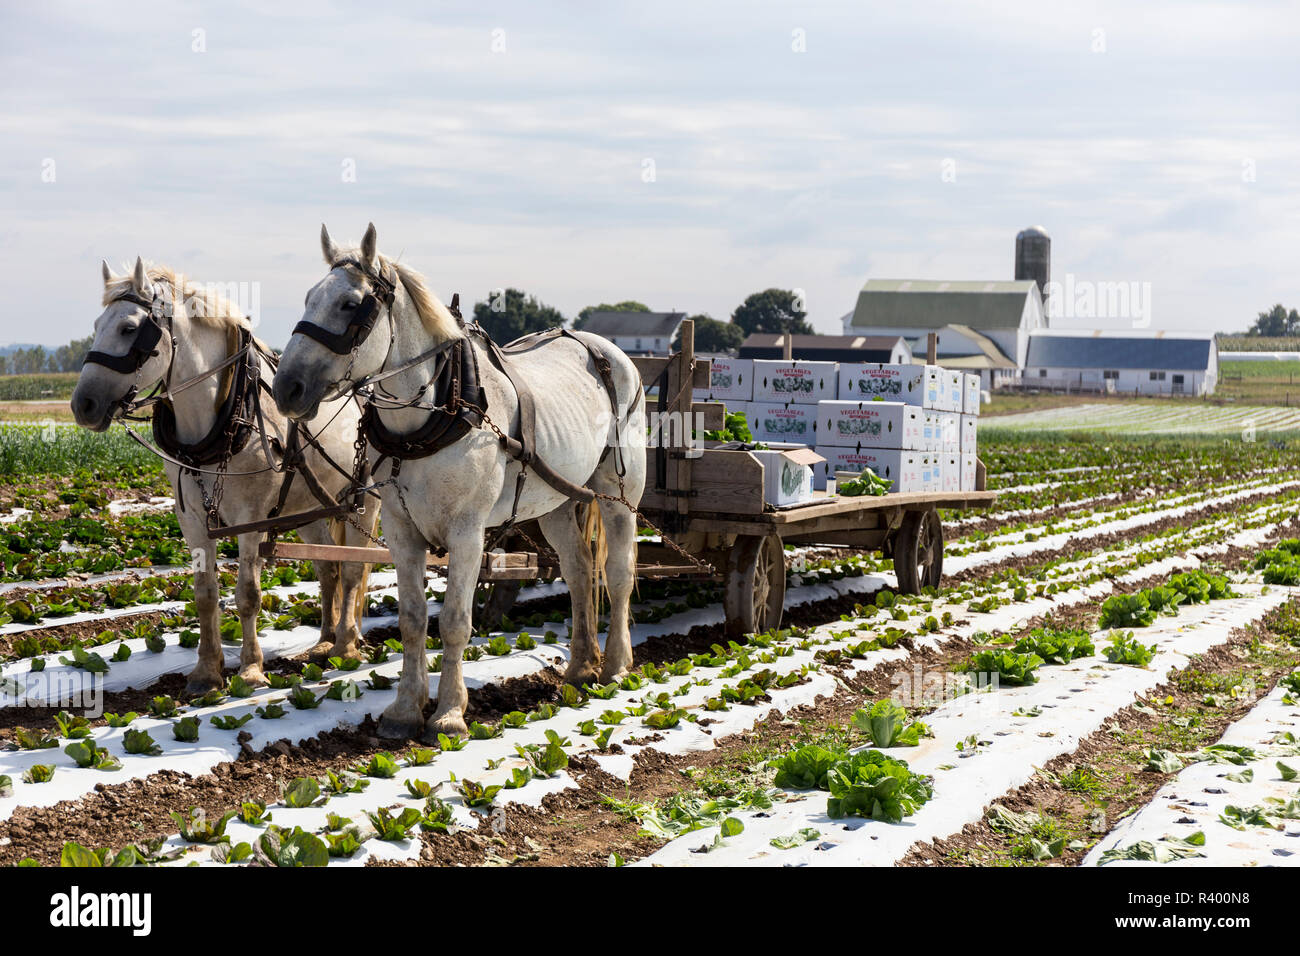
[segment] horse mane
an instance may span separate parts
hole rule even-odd
[[[411,299],[424,329],[433,339],[435,344],[465,337],[463,330],[449,310],[428,288],[422,274],[381,254],[378,256],[381,266],[391,266],[398,276],[401,284]],[[362,256],[359,249],[345,250],[341,255],[362,261]]]
[[[251,329],[250,321],[237,304],[224,297],[212,286],[194,282],[164,264],[147,263],[145,272],[151,282],[167,284],[174,296],[179,290],[186,316],[196,323],[217,330],[231,331],[241,328]],[[132,290],[132,269],[128,269],[124,275],[116,276],[105,285],[102,305],[106,306]]]

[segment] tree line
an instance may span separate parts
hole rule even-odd
[[[719,320],[702,313],[689,316],[695,325],[695,348],[703,352],[736,351],[748,335],[756,333],[813,334],[813,329],[806,319],[807,314],[798,295],[792,291],[773,288],[749,295],[727,320]],[[589,306],[581,310],[570,324],[561,312],[522,290],[510,288],[474,305],[474,317],[494,341],[503,344],[525,335],[558,326],[581,330],[596,312],[652,312],[649,306],[633,300]]]
[[[86,355],[90,351],[94,336],[87,336],[51,350],[39,345],[25,348],[19,348],[7,355],[0,355],[0,374],[16,375],[29,374],[38,374],[79,371]]]
[[[695,348],[702,352],[723,352],[737,350],[748,335],[756,333],[813,334],[801,301],[794,291],[771,288],[748,296],[726,320],[718,320],[704,313],[688,316],[695,322]],[[474,318],[497,343],[503,344],[527,334],[558,326],[582,329],[594,313],[606,311],[629,312],[652,312],[649,306],[633,300],[589,306],[580,311],[571,323],[561,312],[522,290],[510,288],[474,305]],[[50,350],[40,345],[18,349],[7,355],[0,355],[0,374],[35,374],[78,371],[93,343],[93,335]]]
[[[1293,308],[1288,311],[1280,302],[1267,311],[1259,312],[1256,321],[1245,335],[1264,337],[1300,336],[1300,312]]]

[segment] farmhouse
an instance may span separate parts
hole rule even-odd
[[[667,354],[681,324],[686,317],[685,313],[676,312],[599,311],[591,314],[581,329],[606,337],[628,354]]]
[[[912,364],[913,352],[907,341],[902,336],[850,335],[835,336],[825,335],[790,335],[766,333],[756,333],[748,336],[739,348],[739,357],[743,359],[783,359],[787,336],[790,340],[792,353],[800,359],[810,361],[830,361],[860,363]]]
[[[1026,359],[1030,331],[1045,327],[1044,306],[1037,282],[1032,279],[993,281],[955,281],[869,279],[861,289],[854,311],[843,318],[845,334],[900,335],[909,339],[915,352],[922,352],[928,332],[939,334],[938,353],[941,364],[980,372],[984,387],[993,387],[999,379],[1013,378]],[[958,358],[970,360],[960,364],[952,360]]]
[[[1031,334],[1022,385],[1057,390],[1087,390],[1160,395],[1207,395],[1213,393],[1218,379],[1218,347],[1213,333],[1181,332],[1158,330],[1116,330],[1086,331],[1067,329],[1038,329]]]

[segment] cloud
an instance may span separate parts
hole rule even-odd
[[[321,275],[314,235],[322,219],[342,238],[376,221],[384,248],[427,273],[438,293],[472,300],[501,285],[520,285],[570,315],[592,302],[637,298],[654,306],[727,316],[748,293],[777,284],[804,289],[816,326],[832,331],[866,277],[1003,278],[1011,275],[1013,234],[1039,222],[1054,236],[1054,271],[1153,282],[1156,326],[1224,329],[1247,324],[1263,303],[1295,299],[1293,256],[1300,154],[1297,19],[1276,3],[1166,3],[1099,10],[1087,4],[874,5],[829,2],[795,8],[747,3],[526,4],[404,4],[379,9],[345,4],[39,4],[9,10],[0,40],[0,250],[13,274],[42,289],[42,331],[50,345],[84,334],[98,307],[98,259],[158,258],[204,280],[261,282],[261,334],[279,343],[299,316],[303,291]],[[45,160],[55,161],[55,182],[42,181]]]

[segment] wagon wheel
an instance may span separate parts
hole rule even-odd
[[[775,629],[781,624],[785,587],[784,548],[779,535],[739,537],[729,554],[724,602],[728,635],[732,637]]]
[[[496,630],[500,628],[503,618],[513,608],[524,582],[516,580],[499,580],[480,584],[475,588],[473,612],[473,625],[476,630]]]
[[[942,526],[936,509],[905,512],[901,525],[896,533],[893,544],[893,554],[894,566],[900,592],[908,594],[919,594],[924,586],[938,587],[941,579],[943,550]]]

